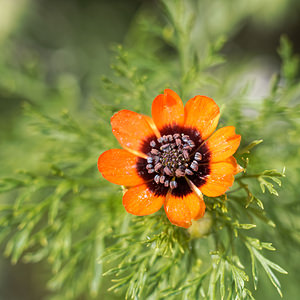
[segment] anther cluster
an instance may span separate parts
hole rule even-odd
[[[148,154],[146,168],[149,174],[158,173],[154,176],[154,180],[157,184],[161,184],[172,189],[177,188],[176,178],[182,177],[188,175],[194,175],[194,172],[197,172],[199,167],[198,163],[202,160],[202,155],[198,152],[194,153],[195,149],[195,144],[189,135],[176,133],[172,135],[164,135],[156,140],[152,140],[150,143],[151,150]]]

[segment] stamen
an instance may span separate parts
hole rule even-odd
[[[198,171],[198,167],[199,167],[197,162],[195,161],[193,161],[190,166],[192,170],[196,171],[194,172]]]
[[[175,141],[177,146],[181,145],[181,140],[180,139],[176,139]]]
[[[188,150],[188,151],[192,150],[192,147],[187,145],[186,144],[183,148],[183,150]]]
[[[193,141],[191,140],[188,141],[189,146],[193,148],[194,146],[195,148],[195,145]]]
[[[163,175],[161,176],[160,177],[160,183],[163,184],[165,180],[165,176]]]
[[[155,147],[156,145],[155,141],[153,139],[150,143],[151,148],[152,147]]]
[[[186,160],[188,160],[189,156],[189,154],[187,150],[183,150],[182,153],[183,151],[183,155]]]
[[[151,153],[157,155],[160,153],[157,149],[151,149]]]
[[[157,163],[154,167],[155,171],[158,172],[158,171],[162,166],[162,164],[161,163]]]
[[[154,181],[158,184],[160,181],[160,177],[161,176],[157,175],[154,177]]]
[[[185,174],[188,175],[193,175],[194,173],[189,169],[185,169]]]
[[[159,148],[161,149],[160,150],[166,151],[168,147],[169,149],[170,145],[171,144],[165,144]]]
[[[185,175],[184,171],[178,168],[175,172],[175,176],[177,177],[181,177]]]
[[[159,162],[160,158],[159,156],[154,156],[154,163],[157,164]]]
[[[183,134],[182,139],[184,142],[188,142],[190,140],[188,135],[184,135]]]
[[[147,158],[147,162],[150,163],[154,162],[153,161],[153,158],[149,156]]]
[[[147,164],[146,167],[147,171],[148,170],[153,168],[153,165],[151,164]]]
[[[198,152],[196,152],[194,158],[196,159],[194,160],[201,161],[202,159],[202,154]]]
[[[170,168],[166,166],[164,169],[164,172],[169,176],[173,175],[172,174],[172,171],[169,169]]]
[[[164,185],[166,187],[170,186],[169,185],[169,180],[165,180]]]
[[[170,183],[170,188],[173,189],[177,188],[178,185],[176,181],[174,180],[173,179]]]

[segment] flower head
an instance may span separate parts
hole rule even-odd
[[[192,225],[191,221],[203,217],[205,210],[203,195],[214,197],[224,194],[233,183],[235,174],[240,170],[233,155],[239,146],[241,137],[235,133],[235,128],[231,126],[221,128],[214,133],[217,126],[220,114],[218,105],[211,99],[205,96],[196,96],[188,101],[184,107],[179,96],[172,90],[166,89],[163,94],[157,96],[154,100],[152,106],[152,118],[127,110],[122,110],[116,113],[111,119],[112,130],[123,149],[112,149],[101,154],[98,160],[98,168],[104,178],[113,183],[129,187],[123,197],[123,204],[127,212],[136,215],[148,215],[157,211],[164,205],[166,214],[171,223],[186,228]]]

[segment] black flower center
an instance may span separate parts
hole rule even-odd
[[[200,133],[196,129],[182,126],[167,126],[160,131],[161,136],[158,140],[154,134],[145,139],[140,151],[147,154],[147,160],[142,158],[138,158],[137,169],[138,173],[145,181],[149,189],[156,195],[165,196],[171,188],[172,195],[180,197],[193,192],[188,184],[187,179],[191,181],[198,187],[202,186],[206,181],[206,177],[210,172],[210,152],[201,137]]]
[[[173,189],[177,188],[178,184],[175,178],[183,177],[187,175],[192,175],[198,171],[199,166],[198,162],[202,160],[202,156],[198,151],[193,155],[194,159],[191,159],[193,152],[195,149],[195,144],[188,134],[180,133],[176,133],[174,134],[164,135],[158,139],[150,141],[150,151],[148,155],[146,168],[149,174],[155,173],[154,180],[157,184],[162,184],[166,187]]]

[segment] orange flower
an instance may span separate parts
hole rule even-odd
[[[235,128],[231,126],[222,128],[213,133],[217,126],[220,114],[218,105],[211,99],[205,96],[196,96],[188,101],[184,108],[181,98],[172,90],[166,89],[163,94],[157,96],[154,100],[152,106],[152,118],[127,110],[122,110],[113,115],[111,119],[112,130],[123,149],[112,149],[101,154],[98,160],[98,168],[104,178],[113,183],[125,186],[129,188],[123,196],[123,204],[127,212],[139,216],[152,214],[160,209],[163,204],[169,221],[178,226],[187,228],[191,225],[191,221],[203,217],[205,209],[202,192],[205,196],[214,197],[224,194],[233,183],[235,174],[240,170],[233,155],[239,146],[241,137],[235,133]]]

